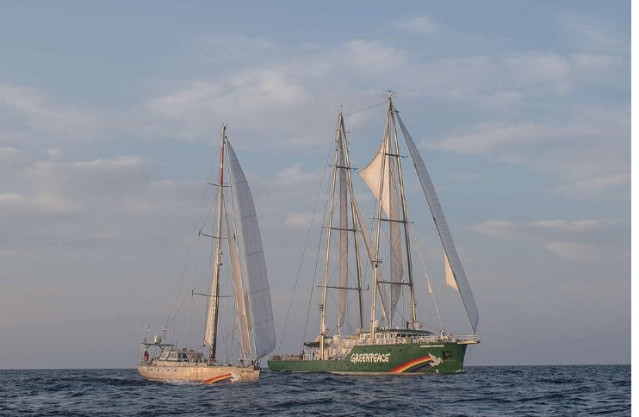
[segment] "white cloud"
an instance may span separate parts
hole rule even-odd
[[[287,187],[312,184],[317,185],[320,178],[320,173],[314,172],[308,172],[304,170],[302,165],[297,163],[277,173],[275,181],[272,185],[278,187]]]
[[[440,25],[428,16],[421,16],[419,17],[409,18],[402,20],[398,20],[393,22],[393,26],[402,29],[409,31],[416,32],[422,34],[432,34],[440,30]]]
[[[518,223],[510,221],[494,220],[486,221],[476,226],[475,230],[485,235],[500,239],[538,242],[540,246],[550,251],[561,258],[571,261],[587,261],[592,262],[615,261],[627,261],[629,252],[623,241],[617,241],[606,244],[601,243],[610,232],[615,233],[625,230],[628,226],[627,222],[619,220],[601,220],[585,219],[572,221],[562,220],[546,220],[524,223]]]
[[[24,195],[15,193],[0,193],[0,206],[21,203],[25,200]]]
[[[544,245],[547,249],[565,259],[573,261],[582,261],[586,262],[591,261],[596,261],[606,259],[606,252],[603,247],[589,244],[570,242],[552,242]]]
[[[36,132],[40,135],[44,134],[48,136],[55,135],[59,138],[69,138],[77,140],[83,140],[96,134],[102,127],[102,121],[96,113],[79,108],[62,104],[47,96],[34,87],[12,85],[5,83],[0,83],[0,108],[6,114],[13,115],[14,126],[23,132]]]
[[[215,81],[192,81],[182,88],[151,100],[146,106],[147,117],[157,121],[153,128],[164,136],[181,139],[192,140],[210,136],[212,128],[224,122],[229,124],[229,129],[247,131],[261,131],[265,136],[259,139],[269,139],[275,132],[285,130],[289,136],[292,129],[280,115],[285,114],[294,114],[311,100],[312,95],[302,84],[297,82],[283,70],[275,68],[269,69],[250,69],[227,75]],[[294,124],[295,117],[290,117]]]
[[[553,174],[559,181],[556,190],[564,194],[580,197],[617,198],[629,198],[630,160],[629,154],[630,138],[629,114],[626,108],[581,106],[575,107],[569,119],[552,121],[519,123],[513,122],[484,122],[476,125],[468,131],[454,134],[435,141],[428,140],[422,145],[457,153],[480,155],[522,165],[545,174]]]
[[[533,123],[527,123],[515,125],[497,122],[487,122],[476,125],[472,131],[458,134],[444,138],[434,143],[429,141],[426,145],[458,153],[471,154],[492,155],[496,156],[505,154],[518,146],[552,140],[552,137],[548,137],[549,132],[553,137],[559,133],[553,129]]]
[[[64,154],[64,152],[58,148],[52,148],[47,151],[48,156],[52,159],[60,159]]]
[[[44,161],[35,163],[27,167],[24,171],[24,178],[29,187],[30,193],[28,200],[32,205],[33,210],[49,212],[62,212],[77,211],[88,206],[101,206],[105,209],[116,205],[125,198],[136,194],[133,188],[140,185],[134,179],[140,177],[144,162],[140,157],[124,156],[112,159],[97,159],[89,161],[66,162],[58,161]]]
[[[494,237],[512,239],[529,238],[545,239],[558,236],[572,236],[592,232],[601,229],[604,223],[600,221],[589,219],[572,221],[560,220],[551,220],[526,223],[517,223],[509,221],[493,220],[483,222],[476,227],[477,231]]]
[[[8,159],[13,158],[19,155],[20,151],[14,147],[8,146],[10,147],[0,147],[0,158],[4,159]]]
[[[296,229],[307,230],[313,219],[313,215],[310,213],[294,212],[296,213],[289,213],[285,220],[285,224],[288,228],[292,229]]]
[[[506,58],[504,62],[504,68],[506,72],[512,79],[517,84],[531,88],[539,85],[549,87],[557,93],[561,95],[568,93],[572,87],[571,79],[572,69],[569,60],[565,57],[554,54],[527,54],[518,56]]]
[[[576,46],[584,50],[608,53],[612,52],[617,53],[626,53],[628,50],[628,40],[624,36],[622,28],[616,27],[611,23],[602,18],[583,14],[571,13],[561,17],[561,28],[564,29],[569,37]]]
[[[623,66],[623,61],[619,56],[609,55],[586,53],[578,53],[570,56],[570,61],[574,66],[576,71],[580,73],[586,72],[589,75],[600,75],[604,76],[615,70]]]
[[[399,50],[387,43],[376,41],[354,40],[345,43],[342,48],[338,49],[338,54],[341,61],[337,61],[336,69],[340,71],[340,65],[344,65],[351,69],[354,73],[361,77],[378,77],[382,75],[395,73],[397,69],[407,64],[407,58],[402,50]]]

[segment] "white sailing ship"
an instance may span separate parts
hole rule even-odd
[[[208,304],[204,336],[205,348],[203,352],[194,349],[178,348],[173,344],[165,343],[160,336],[155,336],[152,342],[145,340],[141,345],[142,356],[138,367],[139,374],[151,381],[183,381],[207,383],[236,382],[252,382],[258,380],[260,373],[259,359],[269,354],[275,346],[275,334],[268,278],[258,221],[250,188],[234,151],[226,135],[226,125],[221,128],[220,149],[220,162],[218,179],[216,233],[214,237],[216,246]],[[217,360],[219,334],[218,327],[220,308],[220,281],[224,278],[230,279],[233,286],[238,337],[241,351],[236,363],[227,363]],[[229,255],[230,277],[221,277],[222,256],[225,251]],[[231,190],[232,201],[227,203],[225,189]],[[224,182],[228,172],[228,185]],[[228,251],[222,249],[226,242]]]

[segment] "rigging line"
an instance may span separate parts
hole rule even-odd
[[[353,114],[365,111],[382,105],[386,104],[387,101],[386,101],[376,104],[363,108],[346,113],[343,113],[343,116],[349,116]]]
[[[280,353],[282,342],[287,325],[295,295],[301,274],[302,265],[310,238],[310,234],[314,223],[320,198],[320,194],[326,175],[327,169],[326,167],[331,154],[332,154],[332,148],[328,153],[326,158],[324,171],[316,197],[311,221],[307,230],[305,241],[296,276],[296,278],[291,297],[285,318],[284,326],[283,326],[280,337],[280,345],[277,352]],[[305,328],[308,328],[308,320],[310,308],[310,302],[307,310],[306,323]],[[306,339],[306,329],[303,337]],[[313,291],[313,288],[311,288],[311,295]]]
[[[420,258],[420,259],[426,280],[435,308],[437,314],[440,322],[441,328],[443,329],[445,328],[438,306],[432,286],[427,271],[423,257],[420,243],[415,234],[413,234],[413,237],[417,246],[417,252]]]
[[[185,260],[176,295],[173,303],[166,318],[164,327],[168,327],[169,322],[175,322],[177,314],[181,309],[185,299],[180,302],[179,299],[187,280],[187,276],[193,262],[194,254],[195,252],[194,247],[196,241],[193,239],[189,239],[189,248],[187,252],[187,256]],[[195,229],[198,230],[198,225],[200,224],[208,218],[213,210],[213,205],[210,205],[207,214],[203,215],[203,210],[201,209],[196,220]],[[201,195],[199,207],[202,208],[206,199],[208,185],[204,185]],[[210,166],[208,171],[210,173],[208,184],[210,181],[214,171],[214,164],[219,158],[210,160]]]
[[[311,290],[309,296],[305,321],[304,332],[302,342],[306,341],[307,339],[309,325],[311,306],[313,304],[315,285],[311,285]],[[318,235],[317,248],[313,273],[313,283],[318,276],[318,274],[320,259],[320,254],[324,237],[321,231]],[[327,155],[325,163],[325,168],[320,186],[318,190],[317,201],[319,201],[319,195],[323,188],[326,175],[328,171],[328,161],[332,153],[332,149]],[[329,199],[326,199],[323,209],[324,216],[322,217],[321,224],[328,224],[328,209]],[[330,184],[327,181],[326,186],[330,188]],[[324,310],[327,307],[323,306]]]

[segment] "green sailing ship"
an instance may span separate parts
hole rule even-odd
[[[462,371],[467,347],[480,343],[477,333],[478,313],[474,298],[433,185],[423,160],[392,101],[393,93],[388,93],[383,141],[372,160],[359,174],[376,199],[373,233],[369,233],[365,218],[356,202],[343,113],[339,112],[334,143],[334,156],[328,196],[323,261],[323,274],[318,286],[323,290],[319,307],[319,336],[304,343],[300,354],[273,354],[268,361],[269,369],[278,372],[324,372],[355,375],[411,375],[433,373],[453,373]],[[398,127],[401,132],[443,248],[446,284],[458,291],[472,331],[470,335],[454,335],[445,330],[427,273],[416,273],[416,256],[412,248],[414,232],[404,189],[404,177]],[[431,297],[439,320],[439,325],[428,324],[418,316],[418,305]],[[416,278],[425,279],[427,291],[416,291]],[[363,283],[367,271],[371,274],[370,285]],[[365,317],[365,301],[369,303],[370,315]],[[334,331],[328,328],[329,321],[333,323]]]

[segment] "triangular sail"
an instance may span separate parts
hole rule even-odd
[[[476,334],[479,316],[473,294],[467,279],[460,260],[434,187],[422,158],[407,129],[397,113],[397,120],[399,121],[402,132],[418,176],[422,188],[430,209],[436,227],[445,252],[448,258],[453,275],[458,287],[462,301],[466,310],[472,329]]]
[[[445,283],[450,287],[458,291],[459,291],[458,287],[456,283],[452,269],[448,260],[448,258],[444,252],[445,268]]]
[[[248,295],[244,288],[241,266],[238,251],[238,242],[227,214],[226,219],[230,264],[231,262],[231,274],[233,278],[233,285],[235,297],[236,314],[237,318],[239,338],[242,355],[242,358],[254,358],[253,349],[250,336],[251,332],[251,319],[249,305]]]
[[[236,225],[240,250],[240,256],[243,260],[246,273],[246,290],[248,297],[250,316],[252,321],[254,353],[257,358],[265,356],[275,348],[275,333],[268,278],[260,231],[253,200],[248,183],[231,145],[228,141],[227,143],[230,173],[230,182],[235,200],[235,207],[238,212]]]
[[[375,197],[381,201],[383,212],[390,217],[391,210],[390,205],[390,198],[391,194],[390,181],[391,177],[390,172],[390,166],[386,157],[385,146],[385,140],[383,140],[377,152],[371,161],[360,171],[360,175]],[[380,185],[382,181],[385,182],[381,188]],[[383,175],[379,174],[383,171]]]

